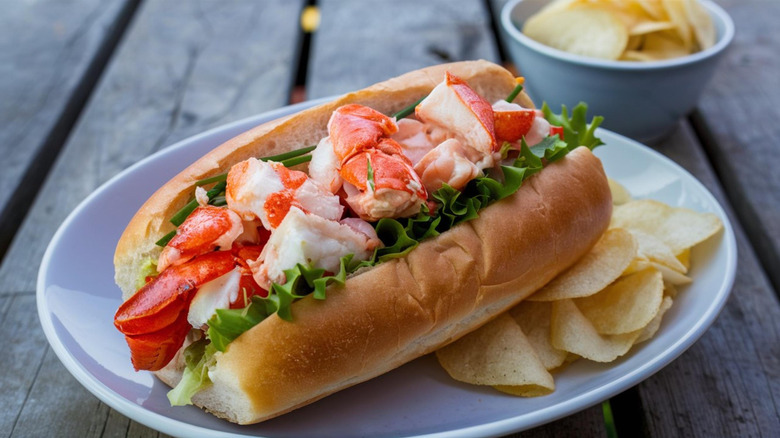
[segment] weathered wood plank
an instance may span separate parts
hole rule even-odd
[[[246,0],[229,2],[200,1],[196,2],[149,1],[142,5],[55,165],[0,268],[0,296],[7,300],[14,291],[26,293],[13,298],[25,304],[19,312],[6,312],[14,315],[13,324],[0,324],[0,333],[14,340],[5,348],[12,348],[13,357],[24,358],[11,364],[0,381],[2,386],[0,434],[9,435],[15,423],[14,436],[49,436],[54,431],[59,436],[154,436],[158,433],[126,419],[101,403],[78,384],[50,351],[43,359],[46,343],[39,329],[32,293],[40,259],[48,241],[67,214],[92,190],[125,167],[175,141],[218,125],[286,104],[293,79],[299,37],[298,20],[303,1],[276,0],[259,2]]]
[[[388,2],[351,0],[323,0],[318,2],[323,22],[313,37],[307,82],[307,97],[312,98],[328,96],[354,90],[409,71],[438,63],[482,58],[494,61],[498,60],[494,36],[490,28],[490,17],[482,0],[456,1],[441,0],[425,1],[405,0]]]
[[[3,339],[3,350],[8,360],[3,361],[2,374],[0,381],[0,435],[9,436],[19,425],[18,416],[28,398],[33,383],[38,375],[45,352],[49,349],[38,320],[34,295],[25,294],[17,294],[0,297],[0,339]]]
[[[153,1],[143,5],[81,120],[75,129],[59,161],[54,168],[0,268],[0,294],[16,291],[32,291],[40,259],[47,244],[57,227],[78,202],[103,182],[131,164],[169,144],[212,127],[286,104],[294,77],[295,59],[299,37],[298,20],[302,2],[280,0],[257,2],[247,0],[231,2],[181,2]]]
[[[705,145],[737,214],[743,222],[747,233],[776,290],[780,287],[780,241],[780,171],[780,156],[777,152],[777,141],[780,137],[780,79],[780,67],[780,32],[775,19],[780,13],[780,3],[761,0],[719,0],[735,21],[737,32],[733,45],[723,60],[698,108],[706,129],[713,135]]]
[[[709,188],[727,210],[737,233],[739,266],[732,295],[724,310],[709,331],[686,353],[656,375],[639,385],[639,393],[645,412],[646,424],[652,436],[778,436],[780,432],[780,379],[780,309],[772,288],[723,193],[722,188],[688,125],[683,123],[680,129],[669,139],[657,147],[659,151],[683,165]]]
[[[555,438],[602,437],[606,435],[601,405],[600,404],[545,425],[523,432],[511,435],[512,437],[531,438]]]
[[[123,0],[81,0],[66,2],[55,0],[45,0],[33,2],[3,2],[0,17],[0,134],[0,148],[3,158],[0,165],[0,258],[9,245],[11,238],[40,186],[40,174],[47,171],[77,116],[79,110],[97,79],[96,76],[105,59],[105,51],[109,49],[130,13],[134,2]]]
[[[67,372],[51,349],[45,348],[46,354],[17,421],[11,437],[49,436],[56,431],[57,436],[90,437],[99,436],[109,409],[90,394]]]

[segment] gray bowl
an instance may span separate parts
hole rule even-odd
[[[709,49],[687,56],[670,60],[650,62],[609,61],[576,55],[546,46],[524,35],[520,30],[524,21],[547,4],[547,0],[512,0],[505,5],[501,13],[502,36],[511,58],[527,81],[527,91],[538,104],[545,100],[556,112],[563,103],[570,108],[581,101],[588,103],[590,115],[604,115],[605,127],[644,142],[657,141],[670,133],[679,119],[693,110],[702,92],[714,73],[717,63],[734,37],[734,22],[723,9],[709,0],[700,1],[711,15],[717,32],[716,44]]]

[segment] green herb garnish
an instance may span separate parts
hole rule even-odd
[[[375,192],[375,187],[374,174],[372,166],[370,159],[370,156],[367,155],[366,159],[367,161],[367,182],[371,192]]]
[[[514,100],[524,88],[522,84],[522,79],[518,77],[518,82],[513,91],[509,94],[505,100],[507,102],[511,104]]]
[[[165,247],[173,237],[177,234],[177,230],[174,229],[155,242],[155,245],[162,247]]]
[[[191,397],[211,384],[208,374],[208,368],[215,363],[214,356],[216,350],[213,343],[209,343],[207,339],[203,338],[189,345],[184,351],[184,355],[186,367],[183,373],[182,378],[177,386],[168,392],[167,396],[172,406],[180,406],[192,404]]]
[[[595,116],[589,125],[586,120],[587,108],[587,104],[580,102],[573,108],[571,117],[569,117],[567,107],[562,104],[562,110],[560,115],[553,113],[545,102],[542,108],[543,115],[552,125],[563,127],[564,131],[564,140],[568,144],[570,149],[582,145],[592,149],[597,146],[605,144],[599,138],[595,137],[594,132],[603,121],[603,116]]]
[[[397,120],[403,119],[414,113],[416,106],[420,104],[428,95],[425,95],[416,101],[412,104],[392,115]]]
[[[193,199],[175,214],[169,221],[177,227],[182,224],[186,219],[199,205],[196,199]],[[226,187],[226,180],[218,183],[211,189],[207,192],[207,196],[210,201],[223,193]]]
[[[307,154],[315,149],[317,145],[311,146],[272,156],[269,156],[260,158],[261,161],[270,161],[281,162],[287,160],[291,158],[296,157]]]
[[[413,218],[394,219],[384,218],[373,225],[384,245],[376,249],[370,260],[357,262],[352,260],[352,254],[342,257],[337,275],[325,276],[325,270],[298,265],[285,271],[287,281],[283,285],[273,284],[267,298],[253,296],[249,305],[242,309],[219,309],[208,322],[207,337],[211,342],[199,360],[187,360],[187,369],[181,383],[168,394],[172,404],[188,404],[193,394],[210,383],[207,374],[208,365],[217,351],[224,351],[230,342],[275,312],[284,320],[292,320],[291,304],[297,299],[311,294],[314,299],[324,299],[327,286],[331,284],[343,285],[347,275],[363,267],[373,266],[384,261],[405,256],[423,240],[437,235],[460,223],[477,218],[482,208],[514,194],[528,178],[542,170],[544,166],[561,158],[581,144],[591,149],[604,143],[592,134],[603,118],[596,116],[590,124],[585,123],[584,116],[587,106],[581,103],[575,107],[570,118],[565,107],[560,115],[553,114],[545,104],[545,116],[552,125],[564,127],[565,141],[556,136],[550,136],[531,148],[522,140],[519,154],[511,166],[502,166],[503,178],[499,180],[488,176],[482,176],[470,181],[461,192],[446,185],[432,194],[436,207],[432,213],[424,203],[419,214]]]

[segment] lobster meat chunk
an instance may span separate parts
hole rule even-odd
[[[159,257],[157,266],[158,272],[163,272],[168,266],[182,264],[197,256],[210,252],[217,248],[228,249],[236,239],[244,230],[241,218],[235,213],[229,209],[205,205],[196,208],[179,227],[176,234],[165,247]]]
[[[161,357],[167,357],[169,349],[173,349],[172,355],[180,347],[191,326],[187,321],[189,307],[198,287],[227,273],[235,268],[236,263],[230,251],[218,251],[199,256],[184,264],[171,266],[144,286],[120,306],[114,318],[114,324],[126,337],[134,364],[140,364],[135,368],[154,370],[159,361]],[[179,347],[173,348],[174,343]],[[162,365],[170,360],[171,356]],[[165,343],[160,341],[166,339]]]

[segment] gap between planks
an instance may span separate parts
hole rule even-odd
[[[125,32],[139,5],[141,0],[128,0],[123,7],[116,21],[107,34],[74,90],[45,140],[21,178],[0,215],[0,264],[3,260],[16,233],[22,224],[46,178],[83,110],[115,49]]]

